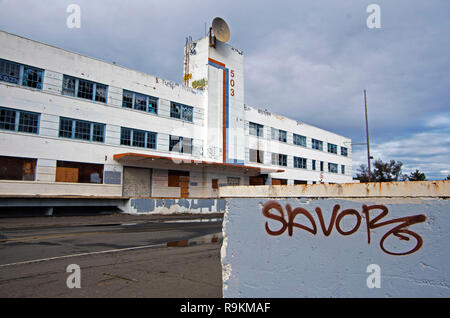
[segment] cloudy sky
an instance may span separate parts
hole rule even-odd
[[[375,159],[402,161],[404,174],[418,169],[426,174],[429,180],[446,178],[450,171],[450,0],[299,0],[295,1],[177,0],[0,0],[0,29],[43,42],[181,83],[183,67],[183,48],[187,35],[195,40],[201,38],[214,17],[222,16],[231,28],[230,44],[245,52],[245,103],[269,110],[352,138],[354,170],[367,161],[365,144],[365,131],[363,90],[367,89],[371,151]],[[69,29],[66,25],[68,5],[74,3],[81,7],[81,29]],[[379,5],[381,12],[381,28],[371,29],[367,27],[367,19],[371,14],[365,10],[372,3]]]

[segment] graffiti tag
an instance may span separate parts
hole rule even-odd
[[[356,209],[348,209],[342,210],[339,214],[340,205],[336,204],[333,208],[330,221],[326,226],[321,207],[316,207],[315,209],[320,227],[324,235],[327,237],[331,234],[334,226],[339,234],[346,236],[354,234],[360,228],[362,221],[362,215],[364,215],[366,222],[368,245],[371,241],[371,230],[389,225],[398,223],[398,225],[386,232],[382,237],[380,241],[380,247],[386,253],[392,255],[406,255],[414,253],[422,247],[423,243],[422,237],[418,234],[408,229],[408,227],[418,223],[425,222],[426,218],[424,215],[415,215],[384,221],[381,220],[388,215],[389,211],[387,207],[383,205],[362,205],[362,211],[361,215]],[[311,213],[304,208],[298,207],[294,209],[286,203],[287,219],[282,206],[276,201],[271,200],[265,203],[262,210],[262,214],[269,219],[280,222],[281,226],[280,230],[274,230],[269,227],[268,221],[266,221],[265,226],[266,231],[269,235],[276,236],[283,234],[287,228],[289,237],[293,235],[293,228],[299,228],[312,234],[316,235],[318,231],[317,223]],[[416,241],[416,245],[411,249],[405,252],[397,252],[389,251],[385,246],[385,240],[393,235],[400,240],[409,241],[412,236]],[[353,217],[357,223],[350,229],[342,229],[341,223],[344,217]],[[310,223],[308,226],[294,222],[295,218],[298,214],[306,216]],[[371,216],[371,211],[382,211],[372,219]],[[271,211],[273,210],[279,212],[279,215]]]

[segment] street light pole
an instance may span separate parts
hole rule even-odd
[[[367,146],[367,150],[368,168],[368,180],[370,183],[371,179],[371,169],[370,158],[371,160],[370,153],[369,138],[368,121],[367,104],[366,91],[364,88],[364,93],[365,111],[366,129]]]

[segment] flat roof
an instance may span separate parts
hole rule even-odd
[[[187,158],[177,158],[164,156],[154,155],[135,153],[120,153],[118,154],[114,154],[113,159],[121,163],[148,164],[156,160],[162,163],[169,164],[171,163],[181,169],[189,169],[189,166],[193,164],[198,166],[216,168],[229,168],[237,172],[244,173],[258,174],[282,172],[286,170],[279,169],[244,165],[225,163],[204,161]],[[176,167],[169,167],[175,170],[176,170]]]

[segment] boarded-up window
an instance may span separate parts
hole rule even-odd
[[[218,179],[212,179],[212,188],[214,189],[218,189]]]
[[[15,180],[34,181],[35,177],[36,159],[28,158],[12,157],[4,156],[0,156],[0,180]]]
[[[255,176],[250,176],[249,179],[249,185],[264,185],[264,179],[263,177]]]
[[[189,176],[189,172],[187,171],[169,170],[168,173],[168,187],[180,187],[180,176]]]
[[[272,185],[287,185],[287,181],[286,179],[282,179],[272,178]]]
[[[57,161],[56,176],[55,182],[87,183],[96,183],[100,184],[103,183],[103,169],[104,165],[98,164],[85,163],[64,161]]]

